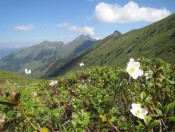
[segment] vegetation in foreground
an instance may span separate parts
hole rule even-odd
[[[0,94],[0,128],[7,131],[76,131],[119,131],[175,131],[174,122],[175,124],[175,67],[159,59],[148,59],[140,58],[139,62],[131,59],[125,67],[121,68],[117,67],[113,68],[105,66],[103,67],[94,67],[90,69],[84,69],[82,65],[81,69],[75,73],[70,72],[54,81],[32,80],[25,78],[18,82],[15,78],[8,80],[6,77],[6,81],[0,80],[1,93]],[[3,88],[7,86],[7,80],[9,88]]]

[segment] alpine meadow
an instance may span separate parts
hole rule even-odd
[[[0,61],[0,131],[9,132],[174,132],[175,130],[175,14],[172,14],[160,20],[138,29],[134,29],[125,33],[121,33],[118,29],[113,29],[115,31],[102,39],[96,39],[87,34],[83,35],[84,31],[93,31],[86,27],[85,30],[79,27],[70,28],[70,24],[64,24],[58,26],[73,31],[77,31],[82,34],[67,43],[60,41],[53,42],[45,41],[29,47],[8,51],[8,55],[3,55]],[[96,0],[87,1],[92,3]]]

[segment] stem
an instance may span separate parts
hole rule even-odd
[[[25,112],[24,111],[24,110],[20,104],[19,102],[17,105],[17,106],[21,112],[23,116],[25,116],[26,119],[29,123],[36,131],[40,132],[40,131],[30,120],[27,116]]]
[[[141,86],[143,92],[143,87],[141,82],[137,79],[136,79],[140,86]]]
[[[163,120],[161,119],[160,118],[160,123],[161,121],[167,132],[167,130],[166,126]]]
[[[117,95],[117,93],[114,88],[114,94],[113,101],[113,105],[111,106],[114,106],[116,97]]]
[[[159,128],[159,132],[162,132],[162,123],[160,119]]]
[[[126,99],[123,94],[122,92],[122,99],[123,97],[125,104],[126,109],[127,107],[127,103]]]
[[[116,130],[116,132],[120,132],[118,128],[112,123],[109,123],[112,128]]]
[[[115,91],[115,88],[113,88],[114,92],[113,105],[114,107],[116,96],[117,96],[117,92],[120,92],[118,90],[120,89],[118,89],[120,86],[120,82],[121,84],[122,77],[115,83],[117,84],[115,84],[117,89]]]
[[[64,126],[68,124],[71,120],[70,119],[66,121],[65,120],[64,124],[61,125]]]

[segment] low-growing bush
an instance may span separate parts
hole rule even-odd
[[[97,132],[106,131],[160,131],[175,131],[175,73],[175,68],[160,59],[148,59],[140,58],[140,60],[135,62],[132,58],[125,67],[120,68],[118,67],[114,68],[105,66],[106,67],[94,67],[85,69],[82,66],[80,71],[74,72],[70,72],[63,76],[57,78],[57,81],[51,83],[47,80],[47,84],[41,84],[29,86],[25,85],[21,87],[25,87],[18,92],[14,91],[13,93],[3,90],[0,96],[0,128],[9,131],[81,131],[85,131],[89,132],[93,131]]]

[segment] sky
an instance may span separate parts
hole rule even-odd
[[[71,41],[81,34],[90,35],[92,38],[101,39],[111,34],[116,30],[118,30],[122,33],[125,33],[133,29],[138,29],[144,27],[175,13],[175,0],[110,0],[0,0],[0,47],[25,47],[40,43],[45,40],[52,41],[63,41],[65,44]]]

